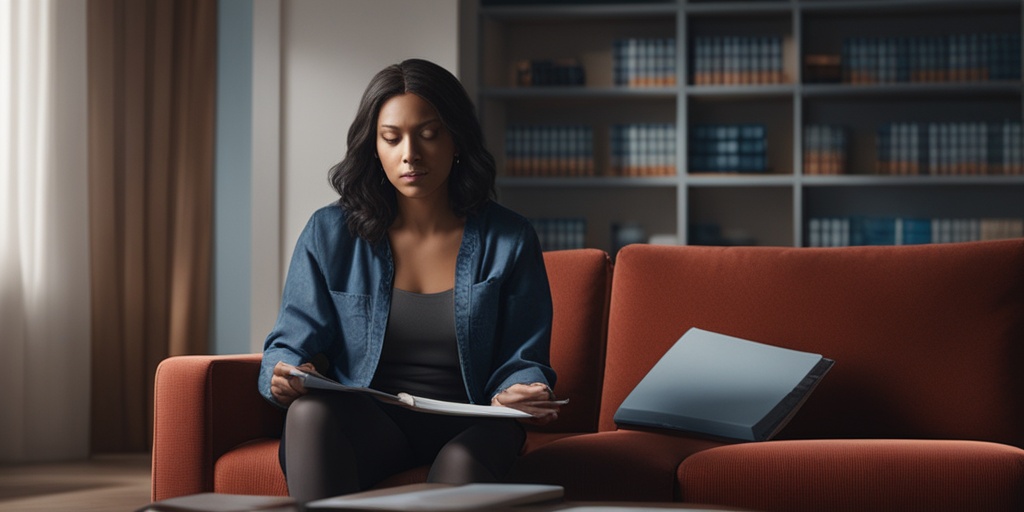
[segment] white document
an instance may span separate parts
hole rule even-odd
[[[528,413],[508,407],[459,403],[419,397],[405,393],[391,394],[365,387],[346,386],[317,374],[303,371],[296,368],[291,370],[291,374],[301,378],[305,386],[309,388],[335,391],[364,393],[384,402],[398,405],[415,410],[437,414],[464,416],[493,417],[526,418],[533,417]]]

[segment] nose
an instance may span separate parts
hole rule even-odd
[[[405,144],[403,150],[403,164],[412,164],[417,162],[420,158],[419,149],[414,137],[405,137]]]

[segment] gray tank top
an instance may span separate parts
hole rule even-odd
[[[461,374],[455,331],[453,290],[430,294],[422,294],[394,289],[381,357],[371,387],[390,393],[405,392],[414,395],[464,403],[468,400]]]

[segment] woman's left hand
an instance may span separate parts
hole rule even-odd
[[[545,425],[557,419],[560,408],[560,403],[556,401],[553,394],[548,386],[542,383],[535,383],[531,384],[515,384],[500,393],[492,398],[491,406],[505,406],[526,412],[532,415],[532,418],[520,420],[526,423],[537,425]]]

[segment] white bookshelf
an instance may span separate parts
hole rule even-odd
[[[586,246],[610,250],[611,224],[639,224],[649,235],[670,234],[687,244],[693,224],[714,223],[730,234],[757,245],[805,246],[810,218],[851,215],[1024,218],[1024,175],[893,176],[874,174],[876,128],[887,122],[995,122],[1024,119],[1024,82],[1017,80],[962,82],[854,84],[844,83],[809,83],[804,78],[804,57],[810,53],[839,53],[844,37],[931,36],[949,33],[1021,32],[1024,19],[1020,0],[862,0],[678,1],[638,3],[481,5],[472,0],[468,9],[473,37],[461,45],[473,64],[463,76],[475,93],[488,142],[499,163],[499,200],[530,217],[586,217]],[[594,128],[595,177],[511,177],[503,171],[505,126],[515,123],[589,124]],[[763,85],[693,85],[691,45],[696,37],[728,35],[782,35],[786,81]],[[689,172],[689,128],[702,123],[759,123],[768,127],[768,172],[755,174]],[[609,175],[609,130],[613,124],[666,122],[676,124],[676,175],[628,178]],[[627,37],[675,38],[677,83],[671,87],[629,88],[612,85],[612,41]],[[807,124],[840,124],[850,131],[847,174],[830,177],[803,173],[803,126]],[[517,59],[579,58],[588,74],[585,86],[516,87],[513,69]]]

